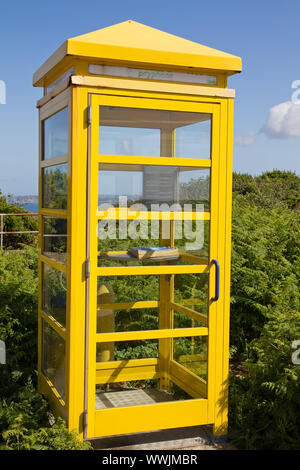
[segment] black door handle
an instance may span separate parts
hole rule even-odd
[[[220,266],[218,261],[212,258],[211,263],[215,265],[215,296],[211,298],[211,301],[217,301],[219,298],[219,280],[220,270]]]

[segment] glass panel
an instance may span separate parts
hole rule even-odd
[[[97,294],[98,304],[109,303],[133,302],[140,301],[155,301],[159,300],[159,276],[149,276],[139,275],[137,276],[117,276],[99,277],[98,279]]]
[[[180,274],[174,275],[174,302],[179,305],[200,313],[204,317],[208,318],[208,292],[209,274]]]
[[[59,271],[44,263],[43,264],[43,303],[42,307],[45,313],[52,316],[64,327],[66,326],[66,276],[63,272]]]
[[[164,305],[163,301],[167,295],[173,304],[166,316],[170,319],[173,313],[173,328],[207,327],[208,323],[208,274],[180,274],[170,276],[168,284],[161,288],[159,276],[115,276],[98,278],[97,311],[97,333],[151,330],[159,329],[160,319],[162,324],[166,324],[163,320],[165,316],[164,310],[160,312],[159,301]],[[134,304],[138,302],[153,302],[150,304],[141,306]],[[161,276],[163,280],[166,276]]]
[[[65,398],[65,341],[42,319],[43,342],[42,351],[42,372],[52,383],[63,399]]]
[[[107,106],[100,106],[99,154],[140,156],[165,157],[171,157],[178,156],[192,158],[210,158],[211,122],[211,115],[203,113],[183,112]]]
[[[178,313],[175,308],[174,310],[173,319],[174,317],[173,326],[175,328],[187,328],[204,327],[207,325],[202,321],[197,320],[187,315],[180,313]]]
[[[64,108],[64,109],[58,112],[47,119],[43,121],[43,158],[44,160],[68,154],[68,108]]]
[[[47,217],[43,216],[43,255],[51,258],[63,263],[66,263],[67,245],[67,220],[62,218]]]
[[[155,330],[159,329],[159,308],[151,308],[129,309],[124,308],[119,310],[107,309],[98,309],[97,314],[97,333],[133,331]],[[175,308],[174,313],[174,328],[185,328],[204,327],[208,325],[205,322],[177,312]],[[188,308],[192,309],[193,305]]]
[[[183,390],[171,382],[169,390],[159,388],[159,379],[150,379],[146,380],[140,380],[121,382],[114,382],[112,388],[109,388],[105,385],[97,385],[96,389],[95,406],[97,410],[112,408],[127,407],[141,405],[149,405],[159,403],[181,400],[190,399],[192,398]]]
[[[174,223],[174,243],[180,252],[183,264],[198,264],[195,262],[189,262],[187,257],[185,260],[184,255],[190,255],[208,259],[209,257],[209,247],[210,225],[210,221],[197,220],[199,221],[186,221],[182,222],[176,221]],[[199,263],[203,265],[203,262]]]
[[[97,343],[96,352],[96,362],[125,361],[133,359],[154,358],[158,358],[158,340],[141,340],[137,341],[128,341],[104,343]]]
[[[182,338],[174,338],[173,343],[173,359],[187,369],[195,374],[199,377],[206,381],[207,381],[207,361],[208,357],[207,350],[208,340],[207,342],[207,337],[184,337]]]
[[[210,158],[211,154],[211,119],[192,124],[177,128],[175,134],[175,158],[184,158],[188,156],[190,158]]]
[[[159,312],[157,308],[131,309],[124,308],[119,310],[107,309],[98,309],[97,314],[97,333],[114,332],[130,331],[153,330],[158,329],[159,325]]]
[[[68,164],[59,164],[61,165],[52,166],[42,169],[42,204],[43,208],[58,209],[67,209],[67,176]]]
[[[151,330],[158,328],[158,311],[157,307],[132,309],[132,304],[139,301],[158,301],[159,295],[159,276],[113,276],[111,277],[104,277],[98,278],[97,303],[98,307],[97,314],[97,333],[128,331]],[[117,303],[130,304],[117,309],[101,308],[101,304],[115,304]],[[119,346],[122,347],[122,342]]]
[[[160,156],[160,129],[155,129],[131,128],[125,127],[107,126],[101,125],[99,132],[99,153],[103,155],[124,155],[153,156]]]
[[[98,267],[123,265],[124,266],[141,266],[147,263],[159,263],[163,261],[172,264],[204,264],[208,261],[209,253],[209,230],[210,222],[201,220],[194,221],[190,220],[180,221],[139,220],[138,218],[130,221],[125,220],[121,221],[105,219],[98,221]],[[170,241],[172,232],[174,237],[174,250],[164,251],[160,249],[162,245],[166,245],[170,246]],[[152,253],[148,251],[151,246],[153,248]],[[161,251],[155,251],[156,246]],[[193,258],[197,257],[202,259]]]
[[[98,202],[99,210],[103,207],[131,207],[135,204],[134,209],[158,211],[159,210],[174,212],[195,210],[196,204],[203,205],[205,210],[209,210],[210,204],[210,170],[196,167],[172,167],[145,165],[128,165],[106,164],[99,164],[98,195]],[[183,205],[187,205],[186,209]]]

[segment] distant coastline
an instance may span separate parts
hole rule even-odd
[[[7,198],[7,202],[10,204],[18,204],[30,212],[38,212],[38,196],[34,195],[27,195],[23,196],[11,196]]]
[[[24,195],[22,196],[8,196],[7,199],[8,203],[18,203],[22,205],[24,204],[33,203],[38,204],[38,196],[36,195]]]

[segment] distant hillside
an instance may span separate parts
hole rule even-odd
[[[7,201],[9,204],[13,204],[17,203],[22,204],[34,203],[38,203],[38,196],[36,195],[25,195],[21,196],[9,196],[7,197]]]

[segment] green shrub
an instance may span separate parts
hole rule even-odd
[[[233,221],[232,234],[231,340],[231,349],[236,360],[244,361],[242,369],[246,369],[245,373],[232,373],[230,377],[229,402],[230,436],[238,447],[246,449],[299,449],[300,435],[300,366],[292,362],[292,341],[300,339],[300,300],[299,289],[300,267],[300,219],[299,215],[300,178],[290,172],[281,172],[277,170],[253,178],[249,175],[234,175]]]
[[[37,217],[27,216],[28,211],[24,209],[21,205],[17,204],[11,204],[7,202],[7,199],[2,193],[0,189],[0,213],[9,214],[24,213],[24,216],[4,216],[3,220],[4,224],[4,232],[21,231],[38,231],[38,224]],[[37,239],[36,234],[8,234],[3,236],[3,245],[5,249],[18,249],[23,248],[23,244],[31,244],[36,243]]]
[[[82,450],[91,449],[91,445],[87,442],[80,442],[75,432],[70,433],[67,429],[64,421],[59,418],[51,426],[49,422],[50,415],[48,403],[35,389],[30,380],[24,386],[16,389],[15,394],[10,398],[2,398],[0,402],[0,449],[13,450]]]
[[[235,194],[239,194],[245,196],[246,200],[252,205],[268,208],[274,208],[276,207],[292,209],[300,209],[300,178],[294,173],[287,171],[274,170],[269,172],[266,172],[259,176],[253,177],[247,174],[233,174],[233,190]]]
[[[22,418],[20,415],[15,421],[12,427],[7,430],[2,435],[6,442],[1,448],[3,450],[79,450],[93,450],[91,445],[88,441],[80,442],[77,438],[75,432],[69,432],[66,427],[65,422],[60,418],[56,421],[52,427],[48,427],[40,428],[37,430],[28,429],[22,426]]]
[[[233,183],[232,261],[231,290],[231,351],[240,368],[243,362],[244,374],[231,374],[229,393],[230,436],[237,446],[246,449],[298,449],[300,440],[300,366],[292,362],[292,341],[300,339],[300,296],[299,289],[300,267],[300,178],[293,173],[275,170],[256,177],[234,174]],[[7,345],[7,365],[0,368],[0,446],[6,449],[89,449],[89,443],[80,443],[74,434],[68,432],[64,423],[59,419],[53,426],[49,426],[49,411],[47,403],[35,390],[37,337],[37,248],[26,248],[23,253],[0,253],[0,337]],[[129,302],[133,300],[158,299],[158,277],[137,276],[134,280],[122,278],[108,278],[119,302]],[[156,327],[158,313],[153,309],[142,309],[137,313],[128,316],[128,311],[120,311],[116,316],[116,331]],[[115,349],[115,360],[158,356],[157,343],[152,341],[124,342]],[[176,298],[178,302],[196,294],[205,301],[206,284],[195,284],[194,276],[177,276],[175,280]],[[189,354],[189,343],[184,339],[176,343],[175,356]],[[8,203],[0,196],[0,212],[6,212],[1,207]]]
[[[249,358],[244,365],[248,370],[248,374],[241,377],[231,375],[229,400],[230,434],[233,441],[240,447],[246,449],[299,449],[300,435],[300,364],[292,364],[292,342],[300,338],[300,312],[286,310],[284,313],[275,312],[267,314],[268,320],[264,326],[260,337],[252,341],[249,347]]]
[[[78,441],[75,433],[69,433],[64,422],[59,419],[51,426],[49,422],[49,407],[47,402],[36,390],[37,344],[37,296],[38,290],[37,267],[37,249],[33,247],[26,247],[23,251],[5,252],[0,250],[0,339],[6,342],[7,356],[7,365],[0,365],[0,449],[70,449],[78,450],[91,448],[89,443],[82,443]]]
[[[0,339],[6,342],[7,355],[7,363],[5,367],[0,367],[0,392],[1,396],[10,396],[15,388],[17,383],[24,385],[29,377],[36,378],[35,372],[37,365],[37,305],[38,291],[37,268],[37,249],[34,247],[27,247],[23,253],[17,251],[8,253],[0,251]],[[15,379],[11,380],[12,374],[13,374]]]
[[[243,196],[239,195],[234,198],[233,207],[232,240],[231,298],[231,344],[235,346],[240,354],[245,352],[250,342],[259,336],[267,319],[266,315],[269,308],[275,308],[282,311],[286,308],[300,310],[299,276],[300,272],[300,221],[295,212],[286,208],[267,209],[263,207],[251,205]]]

